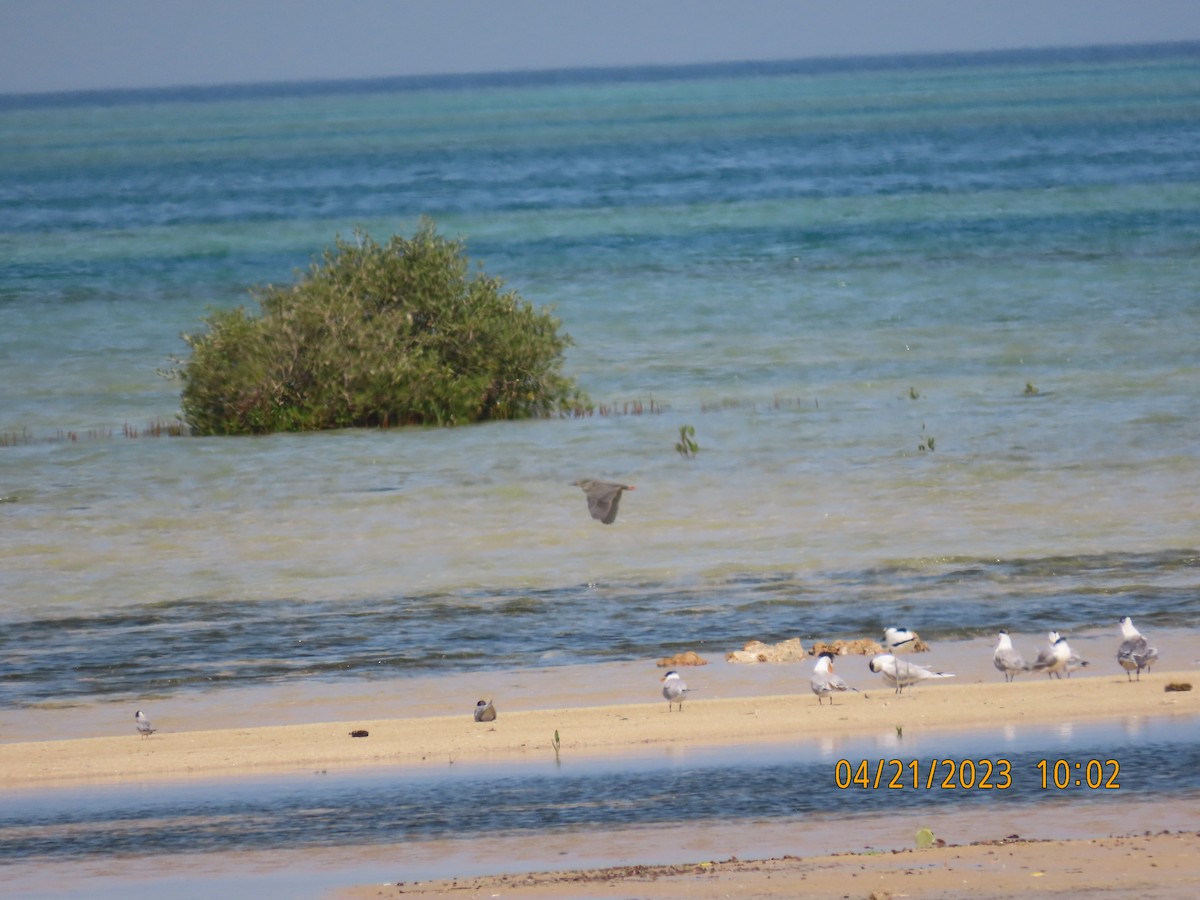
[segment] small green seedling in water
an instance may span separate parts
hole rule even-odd
[[[695,431],[693,426],[689,424],[681,426],[680,431],[680,441],[675,444],[675,448],[680,455],[684,458],[694,458],[698,452],[699,447],[694,439]]]
[[[1031,383],[1032,382],[1027,382],[1025,387],[1024,394],[1026,396],[1036,396],[1039,392],[1038,388]]]
[[[902,726],[898,725],[896,727],[896,735],[898,739],[902,739],[903,735],[903,730]]]
[[[933,452],[935,449],[935,437],[926,433],[926,426],[922,422],[921,431],[921,438],[918,445],[919,452]]]
[[[560,756],[560,751],[561,743],[558,730],[555,730],[553,738],[552,747],[554,750],[556,758],[556,764],[561,765]]]

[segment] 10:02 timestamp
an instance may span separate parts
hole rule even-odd
[[[1062,790],[1072,786],[1111,790],[1119,789],[1120,764],[1116,759],[1076,761],[1061,759],[1053,760],[1042,759],[1035,764],[1041,778],[1041,786],[1043,790],[1053,788]]]

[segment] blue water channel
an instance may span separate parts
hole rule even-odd
[[[1091,725],[1025,726],[960,735],[917,732],[835,742],[688,750],[618,759],[566,756],[556,765],[552,752],[501,766],[447,763],[436,768],[378,768],[204,781],[35,789],[11,792],[0,808],[0,864],[81,860],[127,854],[140,856],[383,845],[448,838],[502,837],[676,823],[784,821],[817,813],[826,817],[869,816],[894,809],[962,812],[974,807],[1063,801],[1118,804],[1126,800],[1200,798],[1200,717],[1176,717]],[[959,773],[947,786],[948,765],[941,761],[932,788],[925,777],[934,760],[975,761],[975,786],[968,788]],[[891,760],[904,763],[908,785],[897,790],[884,787],[898,767]],[[872,784],[847,783],[865,760]],[[881,759],[885,769],[880,788],[873,783]],[[920,771],[920,787],[911,789],[913,767]]]

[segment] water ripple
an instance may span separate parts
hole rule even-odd
[[[330,680],[536,666],[556,658],[574,662],[605,662],[657,656],[701,645],[734,647],[751,638],[770,640],[875,636],[887,622],[903,621],[933,641],[990,635],[999,623],[1020,622],[1029,629],[1084,630],[1135,613],[1139,624],[1152,627],[1192,627],[1200,613],[1200,562],[1195,551],[1005,560],[950,559],[900,561],[861,570],[811,574],[740,574],[679,584],[639,582],[540,590],[469,591],[308,603],[294,598],[249,603],[187,598],[100,613],[9,621],[0,634],[0,706],[22,706],[49,700],[118,698],[317,677]]]

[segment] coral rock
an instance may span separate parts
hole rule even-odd
[[[792,638],[770,646],[760,641],[754,640],[747,643],[742,650],[729,652],[726,656],[727,662],[742,663],[793,662],[804,660],[806,655],[803,647],[800,638]]]
[[[832,653],[836,656],[849,655],[877,655],[884,652],[882,646],[874,640],[868,639],[859,639],[847,641],[839,639],[831,642],[819,641],[815,643],[809,651],[811,655],[815,656],[825,652]]]
[[[685,651],[670,657],[660,659],[656,662],[658,667],[667,668],[672,668],[678,666],[702,666],[708,664],[706,660],[693,651]]]

